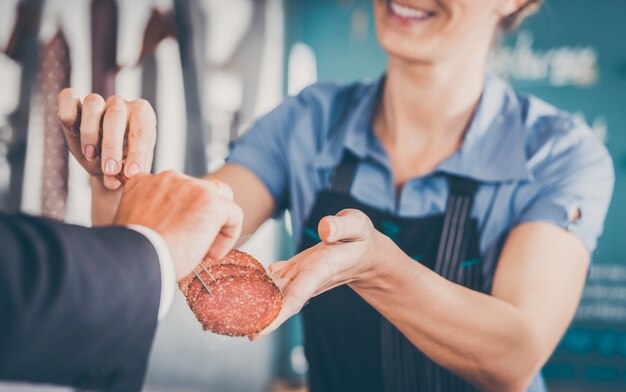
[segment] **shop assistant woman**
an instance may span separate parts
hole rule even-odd
[[[268,217],[289,209],[299,252],[293,259],[271,265],[271,271],[284,288],[287,302],[279,319],[266,333],[302,308],[311,391],[542,391],[546,389],[539,373],[573,317],[584,285],[591,254],[600,235],[613,188],[613,171],[610,156],[585,125],[537,98],[521,95],[487,71],[487,58],[495,36],[540,5],[534,0],[373,0],[378,40],[389,56],[387,72],[376,81],[343,85],[319,83],[288,99],[260,120],[234,145],[226,164],[212,176],[229,185],[245,214],[244,234],[254,232]],[[78,97],[70,89],[60,96],[60,114],[67,126],[70,148],[92,175],[95,220],[105,223],[115,210],[117,196],[115,175],[121,170],[128,176],[149,169],[155,128],[153,110],[143,101],[127,102],[116,96],[107,100],[92,94],[82,104],[82,120],[77,124]],[[122,169],[122,149],[128,119],[129,153]],[[72,125],[81,132],[77,138],[70,135]],[[97,136],[103,120],[102,140]]]

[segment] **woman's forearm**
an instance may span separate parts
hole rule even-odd
[[[498,299],[466,288],[446,280],[410,258],[389,241],[383,254],[387,259],[380,263],[380,268],[365,279],[350,284],[354,290],[403,332],[410,341],[430,358],[484,390],[523,390],[539,367],[543,358],[532,329],[519,310],[510,304]]]
[[[115,191],[108,190],[104,185],[101,177],[91,176],[89,179],[92,192],[92,226],[101,226],[113,224],[116,212],[121,198],[122,192],[121,188]]]

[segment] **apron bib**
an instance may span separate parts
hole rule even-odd
[[[435,363],[418,350],[404,335],[350,288],[344,285],[312,298],[302,311],[305,334],[305,351],[309,366],[309,387],[312,392],[379,391],[393,392],[424,391],[446,392],[476,390],[470,384]],[[464,178],[448,176],[449,194],[445,213],[419,218],[403,218],[364,204],[350,196],[350,191],[358,166],[358,159],[347,151],[332,177],[329,189],[319,192],[311,212],[305,223],[298,251],[303,251],[319,242],[317,227],[321,217],[334,214],[346,208],[354,208],[362,211],[370,218],[376,229],[388,236],[409,256],[447,279],[471,289],[481,291],[482,279],[477,220],[470,215],[478,183]]]

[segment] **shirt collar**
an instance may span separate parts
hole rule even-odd
[[[523,108],[516,94],[509,85],[499,78],[492,75],[487,75],[483,92],[477,108],[464,138],[461,148],[442,163],[437,170],[443,172],[471,178],[485,182],[532,180],[532,175],[527,166],[525,135],[525,127],[523,121]]]
[[[515,92],[501,79],[492,75],[487,75],[483,92],[460,149],[443,162],[435,171],[471,178],[483,182],[520,181],[533,179],[527,165],[522,107]],[[339,162],[345,149],[362,159],[367,158],[381,159],[379,143],[371,128],[371,120],[379,101],[385,78],[384,74],[374,83],[356,85],[354,91],[346,95],[348,101],[336,106],[341,107],[348,105],[349,109],[338,116],[343,116],[343,126],[336,130],[330,130],[331,138],[320,152],[314,165],[319,168],[335,167]]]
[[[384,83],[384,75],[374,82],[370,83],[359,83],[350,87],[346,94],[342,94],[341,101],[332,104],[340,110],[335,119],[329,124],[328,139],[316,158],[314,165],[318,168],[330,168],[338,165],[345,149],[361,159],[371,156],[374,136],[372,132],[371,121],[372,117],[375,112]]]

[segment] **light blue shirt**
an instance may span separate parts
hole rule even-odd
[[[445,173],[473,178],[480,183],[471,215],[478,219],[485,289],[488,293],[492,285],[494,272],[505,240],[511,229],[524,222],[541,221],[566,229],[578,237],[590,252],[594,250],[602,229],[614,185],[614,174],[612,161],[605,147],[592,133],[586,124],[534,97],[517,94],[505,81],[490,75],[486,80],[481,100],[459,150],[443,162],[430,174],[409,180],[396,196],[389,158],[373,130],[370,120],[377,107],[384,76],[372,83],[357,83],[350,85],[319,83],[305,89],[297,96],[288,98],[279,106],[256,122],[247,133],[233,145],[228,162],[242,165],[256,174],[272,194],[278,212],[290,209],[295,240],[299,242],[303,224],[312,208],[317,192],[327,188],[332,171],[339,163],[344,149],[349,150],[361,159],[351,191],[352,196],[362,202],[402,217],[420,217],[444,213],[448,192]],[[346,114],[344,127],[338,131],[331,128],[349,96],[354,97]],[[578,208],[581,212],[580,219],[573,223],[567,217]],[[529,390],[543,391],[540,379],[535,379]]]

